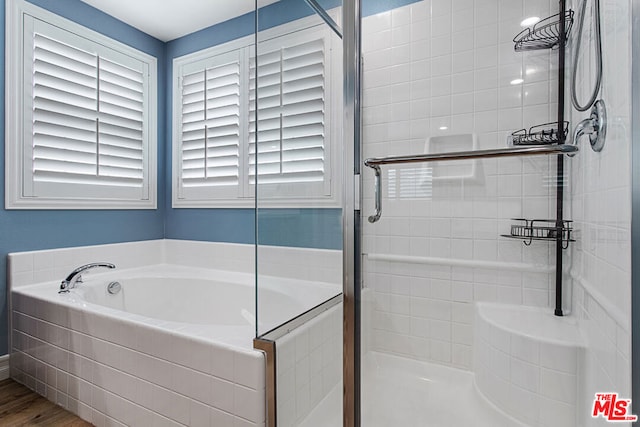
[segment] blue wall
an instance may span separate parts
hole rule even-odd
[[[0,210],[0,277],[6,277],[6,255],[11,252],[153,239],[162,238],[164,234],[164,217],[165,195],[164,181],[159,180],[158,210],[86,211],[54,211]],[[134,47],[158,58],[159,106],[165,105],[164,43],[129,26],[97,10],[78,0],[51,1],[41,0],[30,0],[35,4]],[[0,319],[0,355],[8,352],[6,298],[6,280],[1,280],[0,285],[0,305],[2,312]],[[5,0],[0,0],[0,46],[2,62],[0,66],[0,99],[4,99],[5,93],[4,59],[5,55]],[[165,110],[158,108],[158,139],[163,145],[166,139],[164,131]],[[4,201],[4,150],[0,150],[2,169],[0,173],[0,198]],[[166,175],[164,151],[160,151],[158,158],[158,177]],[[0,135],[5,136],[4,101],[0,105]]]

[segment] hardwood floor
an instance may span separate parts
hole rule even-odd
[[[90,424],[59,406],[55,405],[39,395],[20,384],[10,379],[0,381],[0,426],[4,427],[25,426],[53,426],[76,427],[90,427]]]

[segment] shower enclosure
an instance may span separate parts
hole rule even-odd
[[[280,425],[386,426],[391,425],[599,425],[605,419],[590,417],[595,393],[612,391],[631,399],[631,143],[630,0],[602,7],[608,14],[598,17],[596,2],[533,0],[322,1],[258,3],[256,49],[249,63],[256,75],[251,87],[254,105],[255,159],[257,298],[256,347],[266,350],[273,391],[269,396],[268,421]],[[319,293],[304,313],[268,313],[275,305],[261,306],[268,293],[269,274],[284,260],[272,257],[273,242],[280,239],[310,281],[321,282],[328,293]],[[575,110],[570,103],[570,84],[575,80],[578,100],[586,100],[600,79],[598,113],[606,106],[607,120]],[[304,176],[321,190],[311,190],[291,204],[283,200],[297,191],[289,178]],[[607,145],[590,150],[586,131],[606,131]],[[298,19],[284,31],[273,28],[284,11]],[[602,79],[598,75],[596,32],[602,32]]]
[[[342,97],[342,44],[339,26],[339,2],[322,2],[281,1],[275,2],[257,1],[255,44],[248,57],[250,112],[249,174],[255,197],[256,223],[256,332],[255,347],[265,351],[267,359],[267,418],[269,425],[289,426],[306,425],[325,425],[325,415],[315,409],[331,392],[340,394],[342,371],[342,261],[343,233],[341,225],[343,208]],[[302,304],[291,300],[274,300],[270,289],[275,286],[302,288],[306,298]],[[340,425],[342,419],[341,412],[331,414]],[[316,15],[314,8],[323,14]]]

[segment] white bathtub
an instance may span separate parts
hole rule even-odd
[[[265,368],[263,355],[251,347],[255,335],[254,274],[163,263],[139,267],[89,272],[83,276],[84,282],[67,294],[58,294],[60,280],[64,275],[57,271],[54,280],[11,287],[11,376],[97,426],[117,422],[127,425],[161,425],[262,426],[265,420]],[[261,276],[259,294],[259,330],[265,332],[333,296],[340,290],[334,285],[295,278]],[[228,252],[227,246],[184,242],[158,241],[95,247],[92,259],[109,261],[114,258],[95,254],[149,251],[183,253],[193,245],[193,253],[214,245],[212,251]],[[22,269],[33,268],[28,277],[38,276],[37,262],[48,262],[40,253],[24,253],[10,256],[9,275],[14,284],[21,281]],[[65,264],[63,271],[69,271],[67,264],[78,265],[85,262],[82,249],[58,250]],[[107,292],[107,285],[113,281],[121,282],[122,290],[113,296]],[[127,266],[125,260],[114,259],[114,263]]]
[[[143,317],[171,323],[183,323],[180,330],[195,335],[200,333],[227,343],[252,349],[252,340],[255,334],[255,277],[251,274],[164,264],[134,269],[109,271],[105,273],[85,275],[86,280],[72,291],[56,297],[61,302],[88,307],[95,304],[101,312],[114,313],[103,308],[116,310]],[[336,286],[318,282],[304,281],[270,276],[259,276],[258,307],[259,333],[264,333],[340,293]],[[57,282],[29,288],[29,292],[43,296],[58,288]],[[114,280],[121,284],[121,291],[114,295],[107,293],[107,285]]]

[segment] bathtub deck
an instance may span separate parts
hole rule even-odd
[[[29,426],[38,425],[47,426],[90,427],[92,425],[83,420],[59,406],[55,405],[26,387],[10,379],[0,381],[0,425],[5,426]]]

